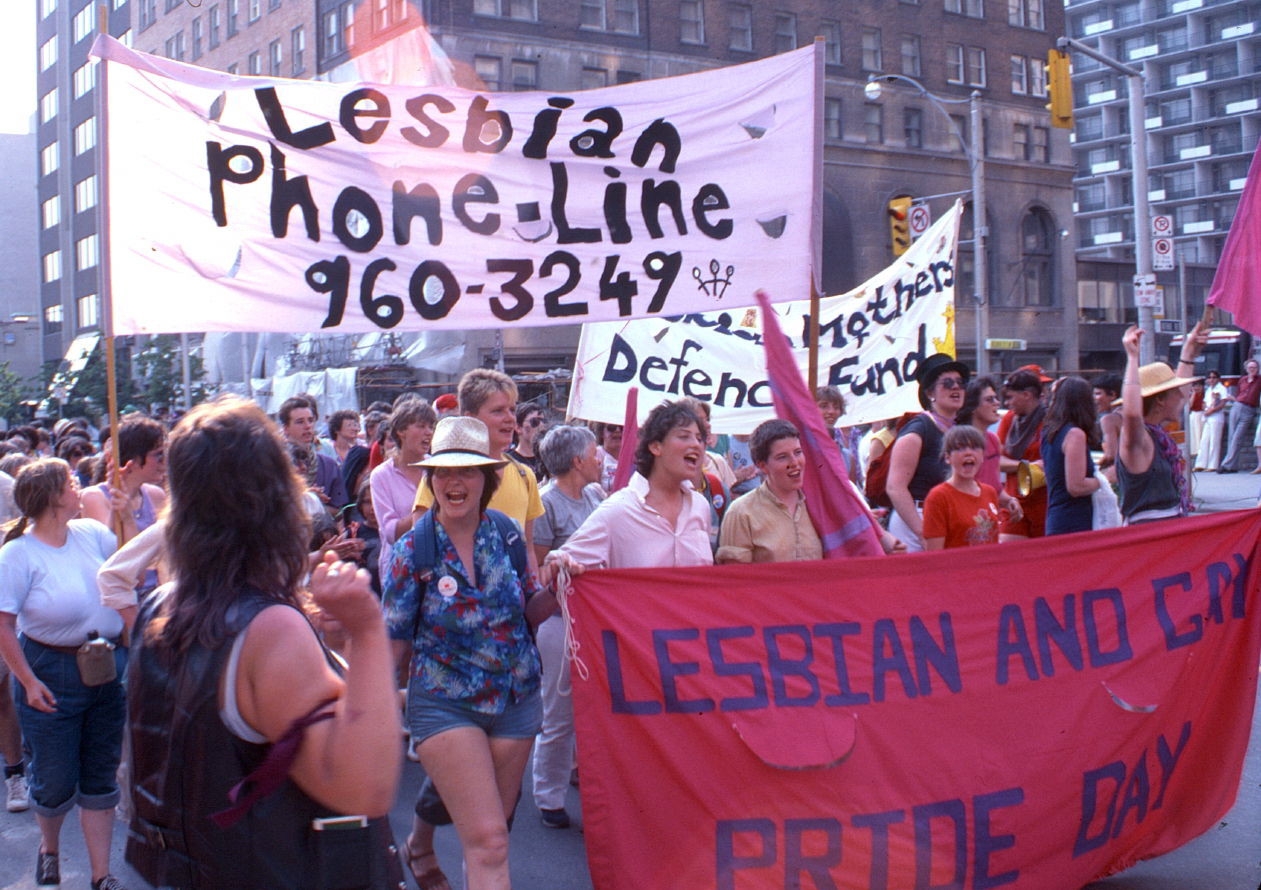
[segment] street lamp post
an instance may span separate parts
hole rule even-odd
[[[973,241],[974,255],[973,294],[976,316],[977,375],[984,375],[989,373],[989,359],[985,344],[988,334],[988,274],[987,251],[988,230],[986,213],[984,153],[974,148],[983,145],[983,123],[980,91],[973,90],[968,99],[947,99],[931,93],[917,80],[901,74],[874,74],[869,76],[864,92],[868,99],[875,101],[881,97],[881,84],[900,82],[911,86],[943,116],[957,139],[969,163],[973,214]],[[947,104],[956,105],[968,104],[970,112],[971,145],[946,107]]]

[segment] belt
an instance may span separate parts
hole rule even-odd
[[[27,640],[41,647],[61,654],[72,655],[76,655],[83,644],[72,646],[61,646],[44,643],[26,635]],[[116,639],[109,639],[109,642],[116,646],[120,645],[120,640]]]

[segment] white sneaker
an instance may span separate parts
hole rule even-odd
[[[12,812],[19,812],[27,810],[30,804],[29,786],[24,775],[14,775],[5,780],[7,788],[7,811]]]

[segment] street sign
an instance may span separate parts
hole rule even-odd
[[[1171,236],[1173,233],[1173,218],[1169,215],[1158,214],[1151,217],[1151,232],[1152,236],[1157,238]]]
[[[1134,275],[1133,280],[1136,307],[1145,308],[1161,308],[1162,303],[1154,275]]]
[[[927,205],[923,204],[912,206],[910,213],[909,220],[910,233],[913,240],[922,235],[930,227],[931,221],[931,213]]]
[[[1178,319],[1155,319],[1156,333],[1167,334],[1181,334],[1183,331],[1182,321]]]
[[[985,339],[985,348],[988,350],[1007,350],[1022,351],[1027,349],[1027,341],[1023,339],[1007,338],[1008,339],[993,338]]]
[[[1153,262],[1153,271],[1171,271],[1175,268],[1173,239],[1167,237],[1154,237],[1152,242]]]

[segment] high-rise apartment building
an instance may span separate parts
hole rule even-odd
[[[1177,316],[1183,283],[1190,317],[1198,316],[1235,212],[1251,158],[1261,136],[1261,2],[1246,0],[1073,0],[1067,4],[1068,33],[1113,58],[1143,71],[1146,110],[1142,138],[1147,150],[1149,173],[1147,187],[1152,213],[1172,216],[1177,270],[1158,276],[1165,293],[1165,315]],[[1112,331],[1099,345],[1100,350],[1133,315],[1134,240],[1151,236],[1135,227],[1127,77],[1083,55],[1074,54],[1075,134],[1078,283],[1082,317]],[[1083,352],[1094,349],[1093,339],[1083,334]]]
[[[37,92],[36,142],[38,155],[39,301],[44,360],[63,357],[75,336],[100,331],[100,284],[101,232],[103,227],[102,186],[99,168],[97,89],[97,63],[88,59],[88,51],[103,21],[111,34],[130,43],[130,7],[141,0],[31,0],[37,3]]]

